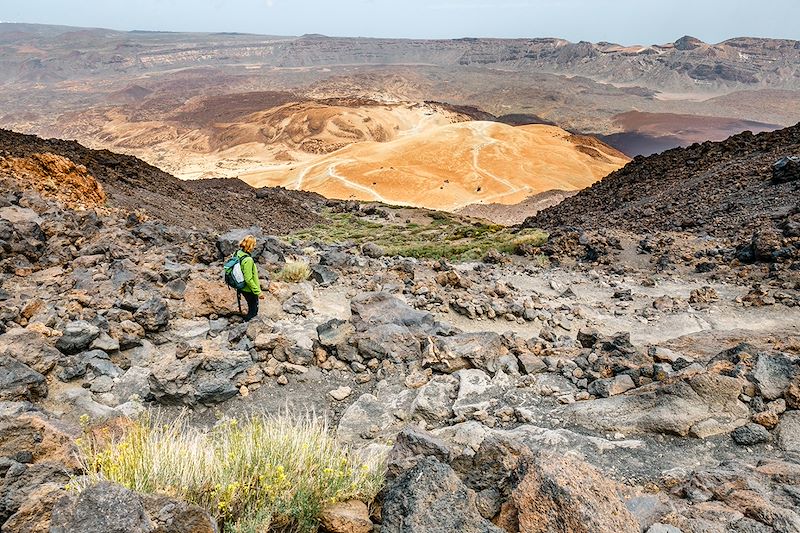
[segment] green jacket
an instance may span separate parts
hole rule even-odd
[[[241,250],[238,250],[235,255],[238,258],[242,258],[240,262],[245,283],[245,287],[241,291],[246,292],[256,295],[260,295],[262,291],[261,290],[257,267],[252,257]]]

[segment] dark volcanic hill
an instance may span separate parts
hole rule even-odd
[[[800,124],[785,129],[754,135],[747,131],[720,142],[705,142],[647,157],[639,157],[594,185],[525,221],[524,226],[551,228],[570,226],[586,229],[621,229],[641,235],[674,231],[731,240],[741,248],[751,241],[764,249],[766,245],[774,258],[797,256],[800,244],[800,183],[797,177],[784,182],[773,181],[772,165],[781,156],[800,155]]]
[[[102,186],[107,196],[107,205],[141,213],[169,224],[179,225],[185,228],[226,229],[232,226],[246,227],[256,225],[271,233],[284,233],[295,229],[309,226],[322,220],[315,214],[325,200],[321,196],[311,193],[274,188],[255,189],[237,179],[190,181],[182,181],[167,173],[132,156],[118,154],[105,150],[91,150],[74,141],[41,138],[0,129],[0,158],[29,158],[37,154],[55,154],[83,166]]]

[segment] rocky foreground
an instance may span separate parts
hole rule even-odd
[[[376,502],[348,502],[328,508],[321,527],[329,531],[602,532],[800,532],[800,284],[791,274],[798,249],[790,234],[780,234],[789,249],[785,254],[757,254],[744,262],[733,253],[714,254],[715,268],[702,267],[706,241],[691,233],[668,233],[671,260],[643,234],[617,227],[588,230],[562,228],[547,246],[512,257],[490,252],[482,261],[462,263],[388,256],[375,244],[293,242],[265,235],[274,228],[191,228],[116,204],[99,171],[76,170],[53,187],[31,178],[17,142],[14,154],[0,151],[0,271],[0,522],[3,531],[214,531],[216,527],[204,510],[166,496],[138,494],[110,483],[78,493],[65,487],[84,468],[75,458],[75,441],[87,424],[108,424],[161,407],[168,415],[183,407],[197,426],[249,413],[314,410],[329,416],[338,438],[359,453],[387,453],[387,483]],[[221,261],[248,231],[259,237],[258,260],[262,272],[276,271],[288,260],[309,262],[311,279],[295,283],[272,281],[258,320],[241,324],[234,296],[220,281]],[[359,215],[374,221],[392,221],[393,209],[372,207]],[[169,198],[151,190],[141,200],[168,206]],[[798,177],[786,179],[796,194]]]

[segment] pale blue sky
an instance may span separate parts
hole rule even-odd
[[[184,31],[233,31],[277,35],[296,35],[318,33],[334,36],[437,38],[476,37],[562,37],[570,40],[609,41],[627,44],[647,44],[669,42],[687,33],[708,42],[717,42],[734,36],[755,36],[800,39],[800,0],[570,0],[123,0],[0,0],[0,21],[42,23],[109,28]]]

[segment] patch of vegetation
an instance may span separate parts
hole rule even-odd
[[[309,264],[303,261],[288,261],[275,275],[275,280],[286,282],[293,282],[295,283],[307,280],[310,276],[311,272]]]
[[[357,244],[371,242],[383,247],[387,254],[407,257],[458,260],[473,260],[482,258],[488,251],[494,249],[500,252],[515,253],[541,246],[547,241],[548,235],[540,230],[530,229],[514,232],[505,226],[478,221],[470,221],[448,213],[431,212],[429,224],[410,223],[406,224],[382,223],[364,219],[350,213],[329,213],[327,222],[289,235],[289,239],[307,242],[333,243],[350,242]]]
[[[116,438],[103,438],[102,433],[87,431],[79,443],[88,475],[73,482],[79,490],[90,484],[108,480],[139,492],[164,494],[194,503],[207,509],[219,522],[223,531],[231,533],[252,533],[272,530],[312,532],[317,530],[320,513],[328,504],[355,498],[370,504],[382,485],[385,468],[381,458],[374,457],[364,461],[358,459],[331,437],[325,424],[315,417],[295,418],[279,417],[254,417],[241,422],[234,420],[220,424],[209,433],[192,427],[181,419],[169,425],[151,421],[135,422]]]

